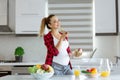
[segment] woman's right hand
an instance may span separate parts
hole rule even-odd
[[[65,39],[68,35],[68,33],[66,32],[64,33],[62,33],[58,42],[56,46],[57,49],[60,50],[63,39],[64,41]]]
[[[65,36],[66,38],[68,36],[68,32],[66,32],[62,34],[60,38],[60,40],[65,40]]]

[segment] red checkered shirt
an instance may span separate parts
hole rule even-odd
[[[45,64],[47,64],[51,65],[53,60],[53,57],[58,55],[59,53],[58,49],[55,47],[52,34],[51,35],[51,30],[48,34],[44,35],[44,44],[46,45],[47,49],[47,54]],[[70,47],[68,46],[67,50],[68,54],[71,53]],[[69,64],[72,69],[72,67],[70,61],[69,60]],[[68,40],[67,36],[66,39]]]

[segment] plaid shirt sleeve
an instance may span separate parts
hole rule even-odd
[[[51,34],[52,33],[48,33],[48,34],[44,36],[44,44],[46,45],[47,49],[47,54],[45,63],[51,65],[52,63],[53,56],[57,56],[59,53],[58,49],[54,46],[53,38]]]
[[[58,50],[54,45],[53,38],[51,36],[48,36],[44,37],[45,44],[47,48],[47,49],[52,55],[57,56],[58,54]]]

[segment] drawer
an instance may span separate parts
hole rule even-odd
[[[28,68],[30,66],[15,66],[13,67],[12,68],[12,75],[17,75],[15,74],[20,75],[29,75]]]
[[[11,71],[0,71],[0,77],[8,75],[11,75]]]

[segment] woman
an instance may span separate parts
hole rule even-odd
[[[40,34],[42,36],[44,36],[44,42],[46,46],[47,50],[47,54],[45,64],[47,64],[51,65],[54,69],[55,73],[53,74],[58,75],[73,75],[72,69],[70,61],[70,57],[69,56],[71,53],[69,45],[67,38],[68,33],[66,32],[62,33],[58,31],[60,30],[58,30],[60,27],[60,22],[58,18],[53,14],[49,15],[47,18],[43,18],[41,23],[41,27]],[[46,25],[49,30],[50,28],[50,31],[45,35],[44,33],[45,27]]]

